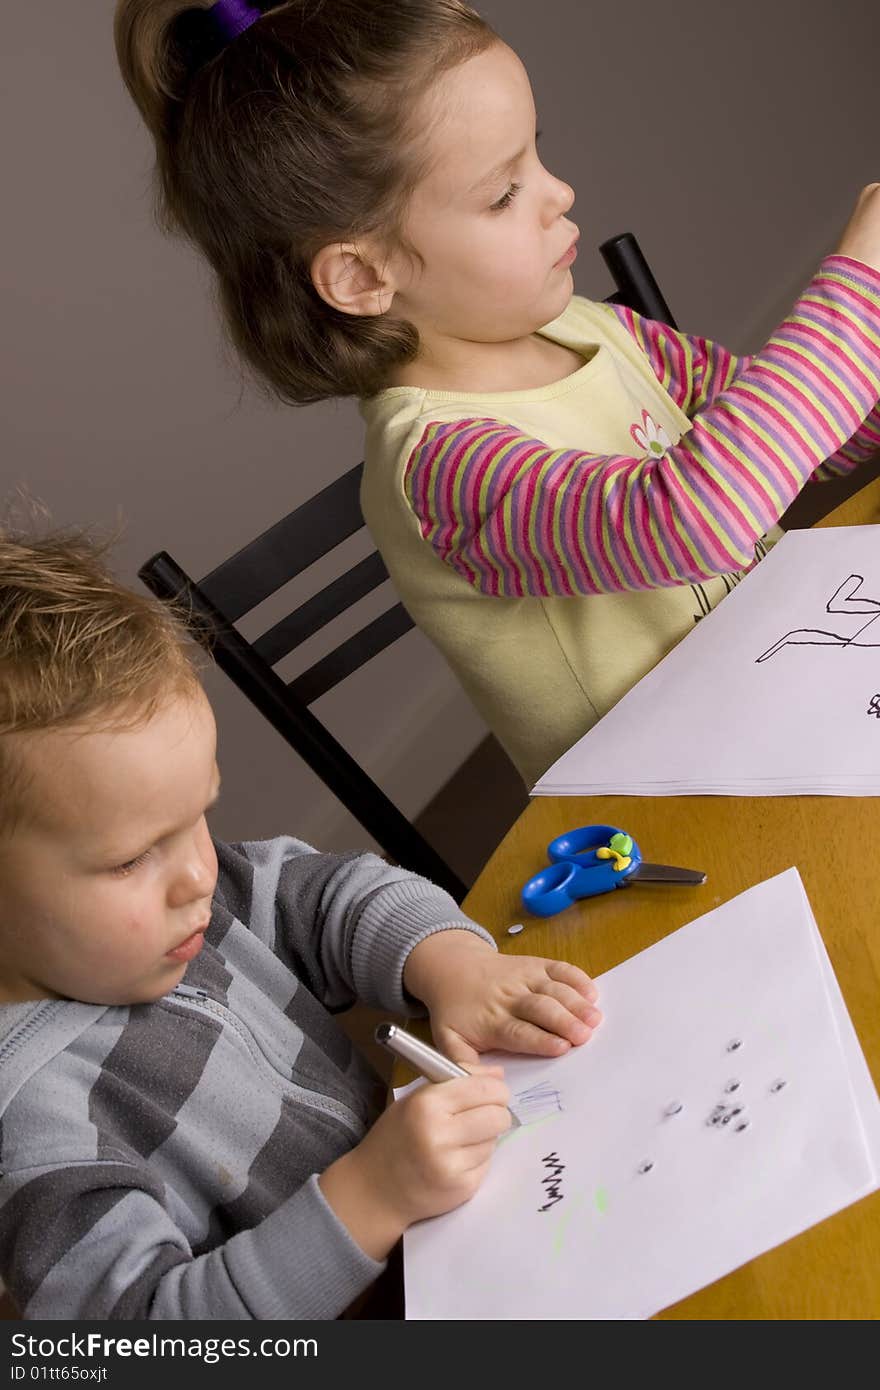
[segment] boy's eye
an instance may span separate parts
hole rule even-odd
[[[118,876],[124,876],[130,873],[149,858],[149,849],[134,859],[115,867],[112,872]]]
[[[510,205],[523,186],[518,183],[512,183],[507,190],[497,202],[491,205],[491,211],[501,211],[510,206]]]

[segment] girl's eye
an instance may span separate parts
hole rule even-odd
[[[522,187],[520,183],[512,183],[507,190],[497,202],[491,205],[491,211],[501,211],[509,207]]]
[[[118,866],[113,869],[113,873],[118,876],[125,876],[145,862],[149,858],[150,850],[143,853],[136,858]]]

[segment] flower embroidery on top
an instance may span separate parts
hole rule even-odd
[[[662,425],[656,424],[648,412],[643,409],[641,425],[637,424],[632,425],[630,430],[631,436],[639,450],[647,457],[660,457],[672,446],[672,442]]]

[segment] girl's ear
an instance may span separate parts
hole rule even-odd
[[[359,316],[378,316],[388,311],[396,289],[390,268],[384,260],[373,256],[369,247],[352,243],[333,243],[320,249],[313,258],[310,269],[312,282],[319,295],[332,307],[344,313]]]

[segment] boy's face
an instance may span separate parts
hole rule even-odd
[[[537,152],[535,108],[528,77],[517,55],[500,42],[441,76],[427,99],[429,171],[412,194],[403,231],[425,264],[411,264],[404,251],[393,254],[390,261],[397,290],[391,312],[416,324],[426,348],[442,348],[444,339],[465,343],[505,343],[527,336],[559,315],[569,303],[573,288],[570,251],[579,231],[566,216],[575,198],[571,188],[544,169]]]
[[[177,985],[202,944],[217,876],[217,861],[204,816],[219,789],[214,718],[201,689],[168,698],[146,724],[128,729],[49,731],[32,735],[13,735],[24,770],[23,813],[14,831],[0,841],[0,1002],[62,997],[93,1003],[124,1004],[154,1001]]]

